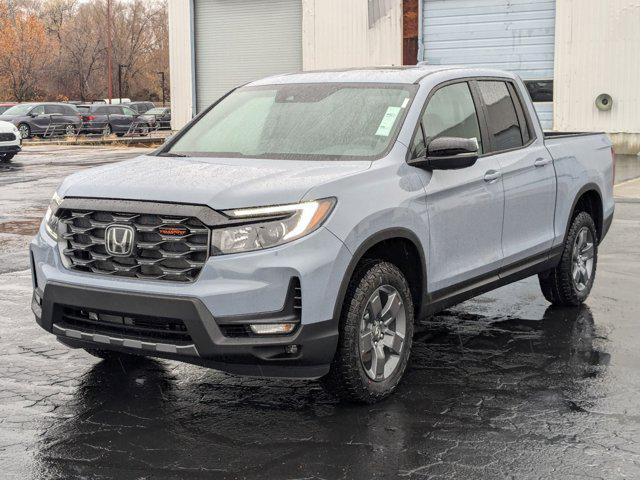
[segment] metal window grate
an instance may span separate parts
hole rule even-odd
[[[196,279],[209,256],[210,230],[197,218],[147,214],[115,213],[103,211],[62,210],[58,214],[62,225],[60,239],[62,253],[67,261],[67,267],[74,270],[124,277],[185,282],[190,282]],[[131,226],[135,230],[133,251],[130,256],[115,256],[108,253],[105,244],[105,230],[112,224]]]

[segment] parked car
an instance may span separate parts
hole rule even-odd
[[[21,151],[21,138],[18,129],[11,123],[3,121],[0,121],[0,162],[10,162],[14,156]]]
[[[0,115],[6,111],[8,109],[16,105],[16,103],[0,103]]]
[[[126,105],[113,105],[95,104],[89,106],[88,111],[83,107],[81,111],[82,122],[81,133],[99,133],[105,135],[110,135],[114,133],[118,136],[122,136],[128,133],[135,133],[148,134],[150,127],[147,122],[138,118],[138,114]]]
[[[31,249],[34,291],[32,305],[37,322],[67,345],[106,359],[131,359],[146,355],[179,360],[242,374],[316,378],[343,399],[364,402],[380,400],[394,390],[403,376],[410,355],[415,322],[454,304],[522,278],[537,274],[544,297],[555,305],[574,306],[586,301],[594,282],[599,246],[612,223],[614,167],[611,143],[605,134],[543,133],[524,84],[516,75],[493,69],[418,66],[410,68],[312,72],[267,78],[239,88],[205,111],[155,152],[132,160],[79,172],[67,178],[56,192]]]
[[[34,135],[55,134],[65,134],[70,135],[77,132],[81,123],[81,119],[78,111],[75,106],[61,103],[24,103],[13,106],[0,115],[0,120],[10,122],[17,126],[23,139],[27,139]]]
[[[134,110],[139,114],[143,114],[152,109],[156,107],[155,106],[154,103],[150,102],[141,101],[137,102],[132,102],[126,103],[126,105]]]
[[[171,129],[171,111],[170,107],[155,107],[140,115],[139,119],[144,121],[148,123],[151,128],[166,129]]]

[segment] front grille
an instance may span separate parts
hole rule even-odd
[[[193,281],[202,269],[209,255],[209,229],[197,218],[146,214],[116,213],[101,211],[63,210],[58,214],[62,224],[61,249],[68,262],[68,268],[75,270],[100,274],[134,278],[187,282]],[[108,226],[113,224],[132,226],[134,230],[134,247],[130,256],[115,256],[108,253],[105,244],[105,231]]]
[[[60,312],[54,323],[63,328],[74,329],[84,333],[93,334],[100,334],[114,338],[122,338],[178,345],[193,344],[192,339],[183,321],[178,319],[146,316],[136,316],[120,313],[98,311],[68,306],[59,306]]]
[[[16,140],[16,137],[14,133],[0,133],[0,141],[12,141]]]

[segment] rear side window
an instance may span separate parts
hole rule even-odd
[[[96,114],[101,115],[106,115],[109,113],[108,108],[109,107],[104,107],[99,107],[94,110]]]
[[[65,115],[76,115],[77,113],[77,112],[76,108],[69,106],[65,106],[63,107]]]
[[[118,106],[110,106],[106,108],[108,108],[108,112],[111,114],[122,114],[122,108]]]
[[[488,130],[493,144],[492,152],[497,152],[521,147],[524,145],[521,128],[515,106],[506,83],[499,81],[478,81],[478,87],[483,101],[486,106]]]
[[[479,153],[483,153],[483,148],[477,113],[471,92],[467,83],[463,82],[443,87],[436,91],[431,98],[423,114],[422,121],[427,145],[434,139],[440,137],[451,137],[474,138],[478,141]]]
[[[46,105],[45,108],[45,113],[48,114],[62,114],[64,113],[64,109],[62,106],[58,105]]]

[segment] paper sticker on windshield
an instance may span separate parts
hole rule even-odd
[[[402,107],[389,106],[375,134],[377,136],[389,136],[390,133],[394,125],[398,115]]]

